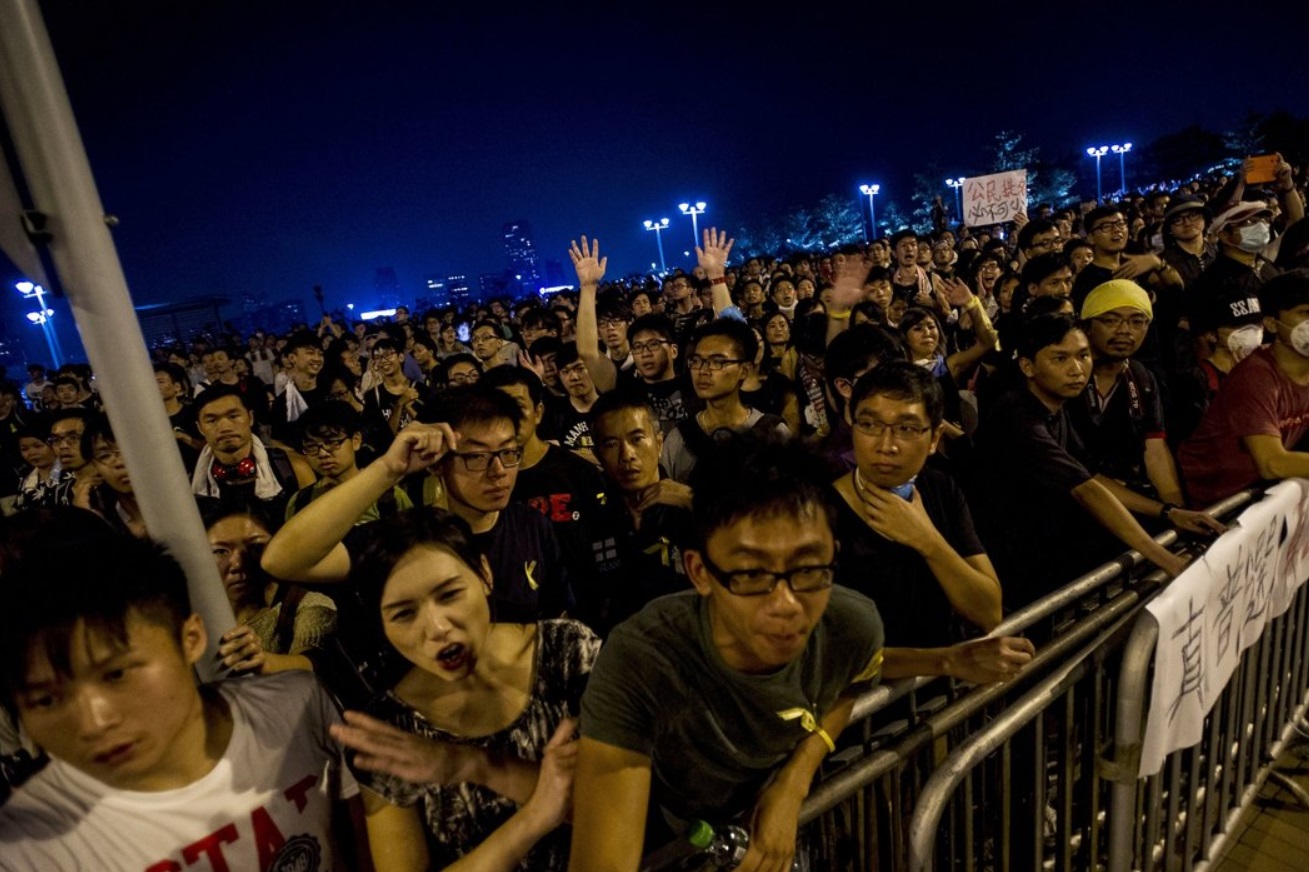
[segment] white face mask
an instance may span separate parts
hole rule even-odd
[[[1155,233],[1150,240],[1150,246],[1153,251],[1161,251],[1164,247],[1164,239],[1162,233]]]
[[[1262,326],[1257,324],[1249,324],[1233,330],[1228,336],[1226,342],[1228,348],[1235,360],[1239,363],[1247,357],[1262,344],[1264,333]]]
[[[1296,352],[1305,357],[1309,358],[1309,320],[1301,322],[1290,330],[1289,344]],[[1285,327],[1289,325],[1279,321],[1278,323]]]
[[[1250,226],[1239,228],[1240,242],[1236,245],[1240,250],[1254,254],[1263,250],[1269,243],[1271,236],[1269,224],[1262,221]]]

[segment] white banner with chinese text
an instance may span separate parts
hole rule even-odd
[[[1242,652],[1258,640],[1268,622],[1285,612],[1309,572],[1309,482],[1297,479],[1283,482],[1268,491],[1265,498],[1242,513],[1236,523],[1146,607],[1159,624],[1150,704],[1140,763],[1140,778],[1157,773],[1169,752],[1197,744],[1201,738],[1204,719],[1235,670]]]

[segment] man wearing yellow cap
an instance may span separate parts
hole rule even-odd
[[[1164,504],[1175,507],[1184,502],[1176,465],[1166,441],[1163,404],[1157,381],[1146,366],[1133,358],[1142,345],[1154,314],[1149,295],[1135,282],[1119,278],[1102,284],[1092,290],[1083,303],[1081,315],[1093,356],[1093,375],[1081,397],[1068,403],[1069,416],[1099,472],[1143,493],[1153,491]]]

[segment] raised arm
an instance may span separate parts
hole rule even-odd
[[[576,321],[576,343],[579,355],[587,369],[598,392],[603,393],[613,389],[617,382],[617,370],[612,360],[600,350],[596,304],[599,282],[603,278],[607,264],[607,258],[600,258],[598,240],[589,241],[583,235],[580,247],[576,241],[571,242],[569,253],[577,274],[579,285],[579,297]]]
[[[964,281],[956,277],[943,281],[943,289],[947,300],[950,305],[968,313],[976,340],[975,344],[964,350],[948,356],[947,363],[951,376],[957,379],[979,361],[989,351],[997,346],[999,337],[991,322],[981,301],[972,291]]]
[[[834,274],[833,285],[829,293],[829,303],[827,307],[827,320],[826,343],[830,344],[837,335],[848,328],[850,320],[852,308],[864,298],[864,283],[873,264],[866,255],[858,257],[852,255],[846,257]]]
[[[296,513],[268,543],[261,562],[264,569],[276,578],[291,581],[326,583],[344,581],[350,572],[350,557],[341,541],[368,508],[407,474],[428,468],[457,445],[457,437],[447,424],[411,424],[399,433],[386,453],[348,481],[334,487]]]
[[[727,238],[727,234],[718,232],[716,228],[708,228],[703,233],[703,247],[699,246],[695,248],[698,265],[705,270],[706,277],[711,282],[712,304],[716,316],[733,305],[726,283],[725,272],[727,261],[735,240]]]

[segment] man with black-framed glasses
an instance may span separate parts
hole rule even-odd
[[[524,623],[563,615],[573,609],[573,596],[558,540],[547,518],[528,506],[509,502],[523,454],[516,435],[521,413],[513,399],[495,388],[478,385],[447,390],[423,409],[427,423],[414,423],[401,431],[383,456],[297,512],[269,543],[262,562],[266,571],[282,580],[321,583],[346,581],[353,557],[365,546],[368,526],[355,527],[355,522],[368,507],[408,476],[420,476],[419,503],[447,508],[467,522],[481,550],[487,555],[493,579],[493,601],[497,621]]]
[[[285,515],[288,519],[332,488],[358,476],[357,453],[363,445],[363,425],[361,416],[346,402],[330,401],[310,408],[300,418],[301,447],[306,460],[318,478],[315,482],[297,491],[288,502]],[[397,486],[384,493],[357,518],[355,525],[367,523],[391,516],[399,511],[412,508],[413,504],[406,492]]]
[[[712,443],[732,433],[751,429],[772,433],[782,438],[789,436],[789,429],[781,418],[749,407],[742,402],[740,392],[757,354],[759,341],[753,329],[743,321],[732,318],[720,318],[698,327],[689,345],[690,353],[686,360],[687,373],[697,398],[705,407],[695,415],[684,419],[666,434],[662,451],[662,462],[672,480],[687,483],[699,457]]]
[[[841,545],[838,582],[875,600],[887,628],[885,662],[888,674],[947,675],[976,683],[988,683],[1011,678],[1034,653],[1029,641],[1012,637],[972,638],[994,630],[1003,617],[1000,580],[977,535],[965,496],[951,476],[926,464],[941,439],[945,404],[939,382],[926,369],[905,361],[886,361],[857,380],[851,400],[855,469],[833,482],[841,501],[835,529]]]
[[[1108,205],[1092,209],[1086,216],[1084,225],[1094,253],[1092,262],[1078,273],[1073,288],[1072,296],[1075,306],[1080,307],[1091,290],[1112,279],[1130,279],[1149,289],[1158,290],[1166,287],[1180,287],[1181,278],[1169,263],[1159,255],[1152,253],[1130,255],[1126,253],[1130,237],[1127,219],[1118,206]]]
[[[795,851],[799,810],[814,774],[850,717],[856,693],[881,676],[882,624],[872,600],[833,583],[837,549],[832,527],[834,508],[823,464],[798,448],[737,434],[697,465],[692,506],[695,544],[685,555],[685,568],[695,590],[662,597],[613,630],[595,665],[582,701],[581,737],[574,786],[572,870],[637,870],[644,848],[659,846],[700,818],[718,825],[736,820],[752,834],[746,868],[789,868]]]

